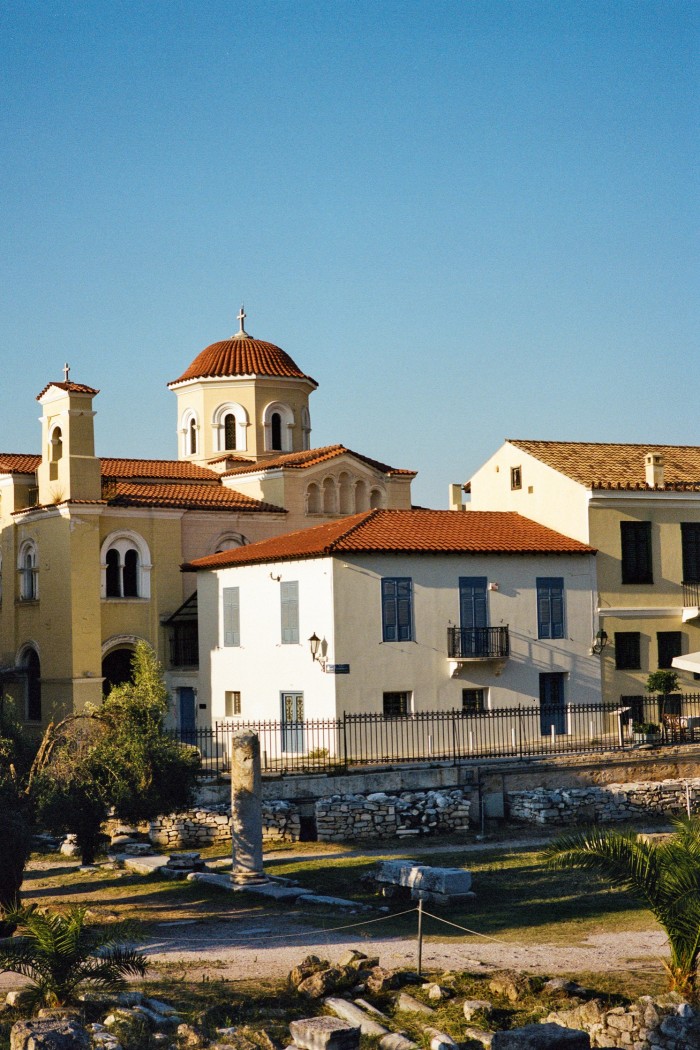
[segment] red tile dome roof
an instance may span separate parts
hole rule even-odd
[[[288,354],[277,345],[256,339],[245,331],[241,322],[241,330],[229,339],[214,343],[202,350],[182,375],[167,385],[171,387],[189,380],[204,378],[223,378],[259,375],[307,379],[314,387],[318,385],[313,378],[304,374]]]

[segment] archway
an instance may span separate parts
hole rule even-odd
[[[106,697],[112,687],[132,680],[132,668],[133,648],[125,647],[117,647],[106,654],[102,661],[103,693]]]

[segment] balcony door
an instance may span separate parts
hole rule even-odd
[[[555,735],[562,735],[566,733],[566,715],[564,691],[564,683],[565,675],[561,672],[548,672],[539,674],[540,702],[540,731],[543,736],[551,735],[553,726]]]
[[[183,742],[196,743],[196,738],[195,693],[193,687],[178,687],[180,738]]]
[[[482,655],[488,651],[488,618],[487,595],[487,577],[459,577],[460,622],[462,651],[462,656],[466,657]]]

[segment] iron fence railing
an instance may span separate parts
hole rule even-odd
[[[473,628],[447,627],[447,645],[448,657],[455,659],[482,659],[505,658],[509,656],[509,626]]]
[[[419,712],[391,718],[380,714],[345,713],[338,719],[298,721],[250,721],[230,719],[207,726],[172,731],[176,738],[199,749],[206,768],[228,769],[232,735],[241,729],[256,731],[260,740],[263,773],[270,774],[343,771],[351,767],[437,761],[454,763],[484,758],[516,758],[625,749],[644,743],[669,744],[700,739],[700,694],[666,696],[622,696],[619,704],[579,704],[518,706],[475,713],[460,710]]]
[[[683,593],[683,604],[684,608],[693,608],[700,607],[700,582],[694,581],[683,581],[682,585]]]

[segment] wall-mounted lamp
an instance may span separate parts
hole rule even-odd
[[[600,654],[607,645],[608,643],[608,634],[602,629],[597,631],[594,641],[591,648],[592,653],[596,654]]]
[[[280,575],[276,575],[271,572],[269,574],[271,580],[275,582],[280,582],[281,580],[281,573]]]
[[[321,640],[314,632],[308,640],[309,642],[310,650],[313,662],[317,662],[325,669],[326,660],[319,655],[321,647]]]

